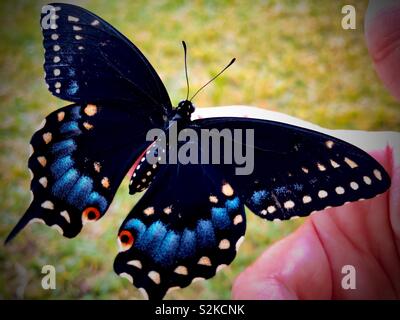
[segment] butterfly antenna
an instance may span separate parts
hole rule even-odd
[[[188,76],[187,61],[187,47],[185,41],[182,41],[182,43],[184,51],[184,57],[185,73],[187,85],[187,93],[186,100],[188,100],[189,94],[189,80]]]
[[[236,60],[236,58],[233,58],[228,65],[223,68],[220,72],[211,79],[199,89],[196,92],[191,98],[190,101],[192,101],[195,96],[201,91],[209,84],[222,74],[225,70],[229,68]]]

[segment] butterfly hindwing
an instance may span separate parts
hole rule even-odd
[[[49,11],[42,14],[41,23],[44,38],[43,43],[45,50],[45,65],[46,81],[52,94],[63,99],[80,103],[84,101],[101,102],[130,102],[133,108],[145,107],[158,109],[162,108],[165,115],[171,108],[171,103],[166,90],[158,75],[148,61],[135,45],[103,19],[84,9],[74,5],[54,3],[50,5],[55,13],[55,19],[52,24],[48,17]]]
[[[85,222],[97,219],[104,215],[112,200],[121,181],[136,157],[146,146],[145,136],[146,128],[151,127],[152,123],[145,115],[141,115],[126,107],[88,104],[83,106],[75,104],[60,109],[47,116],[42,127],[33,136],[31,141],[32,153],[29,159],[28,165],[32,173],[31,189],[33,193],[33,200],[25,214],[8,238],[9,240],[30,221],[38,220],[61,231],[67,237],[73,237],[77,235]],[[133,122],[134,118],[138,123]]]
[[[161,299],[169,289],[177,287],[184,288],[197,279],[205,279],[213,277],[218,270],[232,262],[245,232],[245,219],[243,203],[227,181],[209,165],[174,165],[168,164],[163,167],[143,197],[132,210],[120,228],[119,239],[121,250],[114,263],[114,268],[117,274],[127,278],[146,295],[152,299]]]
[[[231,180],[237,191],[243,198],[246,205],[256,214],[268,220],[280,219],[285,220],[295,216],[306,216],[315,211],[328,207],[340,206],[347,202],[371,198],[387,190],[390,185],[390,177],[378,162],[365,152],[354,146],[336,138],[314,131],[282,123],[264,120],[243,118],[210,118],[193,121],[193,126],[197,128],[236,129],[254,129],[254,145],[248,149],[254,151],[254,159],[248,159],[254,163],[250,166],[254,169],[249,175],[237,175],[235,166],[230,165],[220,166],[226,178]],[[234,141],[234,145],[241,145],[242,141]]]

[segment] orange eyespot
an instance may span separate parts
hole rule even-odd
[[[132,246],[134,242],[134,238],[131,232],[127,230],[122,230],[124,231],[121,231],[118,237],[121,251],[125,251],[130,249]]]
[[[82,221],[84,225],[85,223],[95,221],[99,219],[101,215],[99,210],[97,208],[93,207],[87,207],[82,213]]]

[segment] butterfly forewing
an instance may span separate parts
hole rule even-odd
[[[139,49],[124,36],[109,24],[99,17],[84,9],[73,5],[56,3],[49,5],[55,9],[55,27],[46,24],[48,13],[42,13],[41,24],[44,38],[43,43],[45,50],[45,67],[46,81],[52,94],[65,100],[77,102],[113,102],[117,101],[130,102],[133,108],[145,107],[163,110],[166,115],[171,108],[171,103],[166,90],[158,75]]]

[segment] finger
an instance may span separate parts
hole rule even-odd
[[[332,284],[328,259],[320,242],[311,221],[307,221],[303,226],[298,229],[295,233],[271,246],[254,264],[241,273],[234,283],[232,295],[234,299],[329,299],[331,294],[331,284]]]
[[[394,97],[400,100],[400,2],[392,0],[377,0],[369,2],[365,23],[365,33],[368,49],[372,58],[376,70],[379,76]]]

